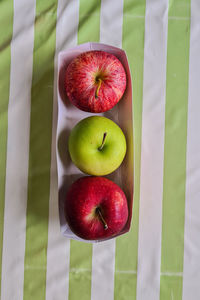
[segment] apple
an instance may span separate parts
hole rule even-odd
[[[65,211],[65,216],[71,230],[80,237],[87,240],[100,240],[117,235],[124,227],[128,218],[128,208],[126,196],[119,186],[107,178],[101,177],[86,176],[81,178],[80,178],[71,185],[66,196],[64,209]]]
[[[109,110],[117,104],[122,97],[126,88],[126,74],[123,66],[117,57],[104,51],[89,51],[81,54],[74,58],[68,66],[66,70],[65,85],[66,92],[69,99],[75,106],[84,111],[96,113],[100,113]]]
[[[83,172],[90,175],[94,175],[99,176],[106,175],[112,172],[118,168],[122,162],[125,156],[126,152],[126,140],[124,135],[122,131],[118,125],[111,120],[107,118],[100,116],[92,116],[86,118],[82,120],[71,130],[68,141],[68,147],[70,156],[74,164]]]

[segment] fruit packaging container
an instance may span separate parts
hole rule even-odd
[[[71,130],[80,120],[93,115],[105,116],[118,124],[125,134],[127,143],[127,152],[124,161],[118,169],[105,177],[113,181],[121,187],[127,198],[129,210],[129,215],[127,223],[124,228],[116,237],[129,231],[131,225],[133,201],[133,180],[134,176],[133,155],[133,123],[132,100],[132,91],[131,76],[128,61],[126,54],[123,50],[109,45],[98,43],[88,43],[79,45],[72,49],[68,49],[59,53],[58,58],[58,82],[57,86],[58,102],[57,144],[57,160],[58,182],[58,189],[59,211],[61,233],[68,238],[88,242],[101,242],[97,240],[93,241],[84,240],[80,238],[71,231],[65,219],[64,212],[64,203],[67,190],[72,183],[79,178],[86,175],[79,170],[72,162],[69,155],[67,146],[69,134]],[[73,58],[83,52],[90,51],[92,50],[100,50],[108,52],[115,55],[122,63],[125,69],[127,77],[127,85],[126,90],[122,98],[114,108],[106,112],[99,114],[88,113],[80,110],[71,104],[65,93],[64,80],[66,68]]]

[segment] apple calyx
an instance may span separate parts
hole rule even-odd
[[[105,132],[103,136],[102,144],[101,145],[98,149],[100,152],[102,150],[105,144],[105,140],[107,135],[107,132]]]
[[[101,86],[102,81],[103,80],[99,77],[96,78],[97,88],[95,94],[95,98],[99,98],[98,97],[99,90]]]
[[[100,207],[97,207],[95,211],[98,217],[102,223],[104,227],[105,230],[109,229],[108,228],[108,226],[104,218],[103,217]]]

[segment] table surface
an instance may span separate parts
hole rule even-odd
[[[53,0],[1,0],[0,5],[0,275],[0,286],[1,300],[98,300],[102,299],[107,300],[200,300],[200,294],[200,152],[200,100],[200,0],[194,0]],[[85,42],[100,42],[122,48],[126,51],[131,69],[133,88],[134,148],[134,200],[132,226],[130,232],[116,239],[93,245],[64,238],[60,232],[58,208],[56,159],[57,91],[57,60],[59,52]]]

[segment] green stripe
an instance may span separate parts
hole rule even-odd
[[[25,260],[24,283],[24,300],[45,300],[46,280],[47,242],[48,236],[48,222],[49,202],[50,180],[51,148],[52,124],[53,97],[54,63],[57,5],[57,0],[40,1],[38,0],[36,6],[35,34],[33,62],[33,73],[31,97],[31,110],[30,133],[29,167],[27,213],[26,240]]]
[[[161,280],[160,285],[161,285],[160,294],[160,300],[167,300],[171,299],[178,300],[182,300],[182,277],[178,276],[161,276]]]
[[[13,1],[6,1],[0,2],[0,277],[1,279],[2,262],[3,237],[4,211],[5,188],[6,170],[6,160],[7,146],[8,112],[9,95],[10,75],[10,66],[11,54],[10,43],[12,38],[13,22]],[[0,281],[0,295],[1,293],[1,280]],[[4,29],[6,25],[6,30]]]
[[[69,295],[68,299],[71,300],[75,300],[79,299],[84,300],[90,300],[91,298],[91,280],[92,258],[92,245],[90,244],[85,244],[82,242],[71,240],[70,245],[70,263],[69,286]]]
[[[116,249],[115,272],[115,286],[114,295],[116,300],[120,299],[124,299],[124,295],[126,295],[126,300],[132,300],[136,299],[137,274],[131,273],[131,271],[137,271],[138,243],[139,206],[140,182],[140,170],[141,148],[142,108],[143,84],[143,69],[144,47],[145,14],[146,0],[125,0],[124,3],[123,32],[123,38],[122,45],[128,56],[132,76],[133,92],[134,141],[134,200],[133,211],[132,226],[129,233],[116,239]],[[123,270],[123,274],[119,272]],[[139,19],[138,16],[142,16]]]
[[[100,32],[100,12],[101,0],[89,0],[91,1],[84,0],[80,0],[79,16],[78,37],[78,42],[79,44],[89,42],[99,42]]]
[[[84,300],[91,300],[91,281],[92,259],[92,245],[84,243],[71,240],[70,245],[70,262],[69,285],[69,300],[75,300],[79,299]],[[88,0],[80,0],[79,15],[78,41],[79,44],[89,42],[99,42],[100,24],[100,10],[101,0],[86,1]]]
[[[184,239],[185,198],[186,162],[187,123],[188,93],[189,54],[190,28],[190,0],[178,0],[169,2],[168,40],[167,57],[166,101],[165,116],[165,137],[164,160],[163,198],[162,248],[161,257],[161,272],[166,272],[175,273],[183,271]],[[166,300],[171,299],[172,294],[176,300],[182,299],[182,277],[174,275],[176,276],[170,276],[162,275],[160,285],[160,300]]]

